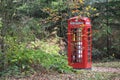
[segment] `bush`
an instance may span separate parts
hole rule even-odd
[[[15,51],[11,51],[11,53],[5,55],[4,63],[5,64],[0,66],[0,67],[5,69],[1,70],[0,74],[2,75],[5,74],[10,75],[17,74],[21,74],[21,73],[25,75],[29,73],[33,73],[35,71],[39,69],[40,70],[42,70],[44,68],[46,70],[52,70],[60,72],[69,72],[73,69],[69,67],[65,56],[60,56],[59,54],[55,54],[45,53],[44,51],[40,50],[27,49],[23,48],[25,49],[17,47],[16,46],[16,50]],[[1,60],[1,55],[0,58]],[[6,66],[8,67],[3,67]]]
[[[101,59],[103,56],[102,52],[101,52],[97,49],[93,48],[92,51],[92,59],[95,60],[101,60]]]
[[[57,42],[58,42],[58,38],[55,38],[51,40],[49,38],[48,41],[41,40],[37,39],[34,41],[27,44],[27,48],[32,49],[40,49],[46,53],[52,54],[56,54],[57,55],[58,54],[60,50],[59,46]]]

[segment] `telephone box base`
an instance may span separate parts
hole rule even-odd
[[[92,67],[92,63],[86,65],[78,63],[71,63],[73,64],[68,64],[74,69],[91,69]]]

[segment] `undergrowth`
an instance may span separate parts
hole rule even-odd
[[[39,70],[40,70],[42,73],[43,69],[50,71],[48,70],[52,70],[63,73],[65,72],[65,73],[73,71],[71,70],[73,69],[69,67],[67,61],[67,57],[59,55],[60,54],[53,54],[45,53],[45,52],[41,50],[25,49],[21,50],[19,49],[16,53],[12,53],[6,54],[5,59],[3,60],[4,65],[0,66],[1,68],[0,74],[1,76],[6,75],[17,75],[17,76],[21,74],[24,75],[29,75]],[[0,57],[4,56],[2,55],[2,53]]]

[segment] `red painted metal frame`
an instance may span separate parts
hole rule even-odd
[[[68,64],[74,68],[79,69],[84,69],[91,68],[92,64],[91,56],[92,54],[91,55],[92,51],[92,36],[91,38],[92,31],[91,26],[90,19],[86,17],[77,17],[79,16],[71,18],[68,20],[68,37],[67,35],[68,39]],[[73,32],[72,34],[72,29],[78,29],[76,28],[81,28],[82,30],[82,59],[81,60],[83,61],[79,62],[73,62],[72,59],[73,50],[72,39],[73,35],[72,37]]]

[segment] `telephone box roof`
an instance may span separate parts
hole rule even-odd
[[[76,20],[76,19],[85,21],[89,21],[91,20],[87,17],[84,17],[77,16],[73,17],[69,19],[67,19],[71,21],[72,20]]]

